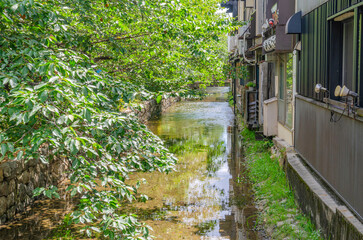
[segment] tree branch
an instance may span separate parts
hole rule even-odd
[[[121,36],[116,37],[112,37],[105,39],[100,40],[92,42],[91,43],[91,44],[95,44],[100,43],[107,42],[111,41],[111,39],[115,40],[119,40],[132,39],[141,37],[149,35],[151,35],[151,33],[144,33],[142,34],[130,36],[129,36],[119,37]]]

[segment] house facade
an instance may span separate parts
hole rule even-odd
[[[363,103],[362,32],[363,2],[358,0],[331,0],[329,1],[307,1],[297,1],[297,11],[301,11],[301,32],[298,36],[301,43],[301,48],[296,59],[299,69],[299,76],[297,80],[295,127],[295,148],[301,156],[312,168],[350,208],[361,219],[363,215],[363,159],[363,142],[361,138],[363,134],[363,122],[362,113]],[[345,96],[336,96],[335,92],[337,86],[346,87],[356,94]],[[321,84],[327,91],[315,91],[316,84]]]
[[[236,114],[241,114],[247,126],[260,131],[266,136],[275,136],[293,148],[311,171],[336,198],[338,202],[343,203],[362,224],[363,220],[363,149],[363,89],[363,0],[353,0],[241,0],[243,1],[232,1],[236,19],[248,22],[236,32],[230,34],[230,38],[235,40],[229,44],[231,66],[233,70],[231,76]],[[256,86],[252,89],[245,86]]]
[[[294,1],[284,0],[277,0],[261,1],[247,0],[245,1],[229,1],[223,6],[229,6],[230,12],[239,13],[235,17],[240,21],[245,21],[246,25],[242,27],[237,31],[230,34],[229,39],[230,63],[233,69],[233,74],[231,74],[232,86],[232,90],[234,94],[236,107],[242,115],[247,125],[255,129],[269,125],[264,135],[271,136],[277,136],[286,140],[290,145],[294,145],[293,128],[294,114],[293,93],[296,86],[296,82],[293,78],[295,71],[293,67],[294,49],[296,37],[292,35],[285,34],[285,26],[288,19],[291,15],[295,13],[295,5]],[[264,111],[272,113],[276,116],[264,115]],[[247,86],[253,86],[253,88]]]

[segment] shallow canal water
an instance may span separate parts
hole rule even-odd
[[[227,101],[228,87],[219,87],[206,89],[210,95],[202,101],[180,102],[170,109],[157,120],[149,121],[148,125],[151,130],[165,141],[168,147],[178,158],[177,171],[167,175],[159,173],[138,174],[134,177],[146,178],[147,183],[139,190],[150,197],[150,201],[130,205],[129,212],[135,212],[150,226],[155,230],[151,233],[159,239],[258,239],[257,234],[254,230],[256,215],[256,210],[252,203],[250,187],[243,175],[243,168],[241,152],[237,130],[234,124],[234,115]]]
[[[256,210],[253,205],[250,187],[243,175],[244,169],[241,149],[239,145],[240,141],[234,122],[234,115],[227,101],[228,87],[207,88],[209,96],[201,101],[190,101],[177,103],[157,120],[149,121],[148,127],[165,141],[170,150],[178,157],[177,171],[169,174],[153,173],[140,173],[133,175],[130,179],[145,178],[147,182],[139,190],[150,198],[146,203],[133,203],[126,206],[122,210],[129,213],[137,214],[139,218],[153,228],[152,235],[159,239],[229,239],[233,240],[252,239],[258,239],[258,233],[254,231],[256,215]],[[73,205],[64,200],[43,200],[38,202],[24,215],[18,216],[18,220],[0,227],[0,239],[43,239],[51,237],[52,231],[57,226],[64,215],[72,209]]]

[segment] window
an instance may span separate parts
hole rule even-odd
[[[280,57],[278,65],[279,87],[278,99],[279,104],[278,109],[278,119],[280,123],[291,129],[292,128],[293,110],[293,59],[292,54],[285,54]]]
[[[274,97],[276,96],[275,91],[275,64],[273,63],[268,63],[267,80],[267,89],[265,89],[267,92],[266,91],[266,95],[264,94],[267,97],[264,99],[269,99]]]
[[[350,89],[355,90],[355,84],[353,84],[353,46],[354,42],[353,39],[354,25],[353,18],[350,18],[350,19],[342,23],[342,30],[343,34],[342,35],[343,39],[342,54],[342,85],[346,86]]]
[[[330,31],[329,70],[329,75],[328,82],[329,80],[330,97],[337,100],[343,101],[347,98],[334,97],[334,90],[338,85],[345,86],[349,89],[359,94],[363,94],[363,89],[360,80],[362,77],[361,57],[362,59],[361,47],[362,27],[362,14],[357,10],[344,13],[330,20]],[[360,96],[360,103],[357,103],[362,107],[363,105],[363,98]]]
[[[292,54],[289,54],[288,56],[288,60],[286,66],[286,90],[285,88],[286,93],[286,97],[285,102],[286,100],[286,112],[285,125],[289,127],[290,128],[292,128],[292,123],[293,115],[292,117],[293,109],[293,59]]]

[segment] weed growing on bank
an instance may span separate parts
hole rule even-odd
[[[228,94],[227,98],[229,103],[229,106],[233,107],[234,105],[233,95],[231,91],[229,91]]]
[[[313,223],[299,211],[295,201],[293,193],[289,187],[287,179],[283,170],[279,165],[278,157],[272,156],[271,149],[273,146],[272,140],[256,141],[254,132],[244,128],[242,132],[244,149],[246,162],[245,163],[248,170],[246,174],[248,175],[252,183],[258,210],[259,208],[258,224],[263,226],[266,233],[274,239],[321,239],[319,232],[315,230]]]

